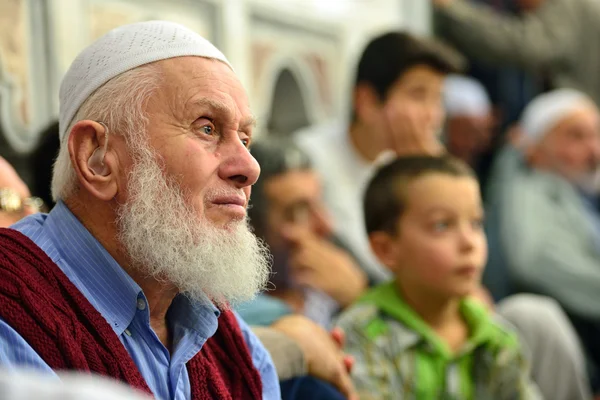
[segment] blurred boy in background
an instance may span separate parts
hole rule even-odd
[[[389,279],[389,273],[377,260],[371,251],[365,234],[361,203],[367,183],[380,163],[391,156],[410,154],[438,154],[444,150],[439,140],[444,118],[442,91],[445,75],[462,70],[464,61],[460,55],[438,42],[416,37],[404,32],[390,32],[374,38],[366,47],[358,64],[352,96],[352,113],[349,121],[333,125],[310,128],[297,134],[298,143],[309,154],[314,167],[323,178],[325,203],[333,218],[334,231],[355,253],[372,281],[381,282]]]

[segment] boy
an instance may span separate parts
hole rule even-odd
[[[298,133],[297,140],[310,157],[315,169],[323,177],[325,202],[333,218],[335,233],[356,255],[372,281],[379,283],[389,279],[388,271],[378,263],[371,251],[365,236],[361,203],[367,183],[378,165],[386,155],[427,154],[438,154],[443,150],[438,138],[444,119],[442,92],[445,75],[463,70],[464,61],[460,55],[438,42],[414,36],[405,32],[392,31],[373,38],[362,53],[355,73],[350,120],[335,126],[317,127]]]
[[[395,276],[394,280],[371,290],[341,316],[338,325],[347,333],[346,351],[356,358],[353,378],[362,399],[495,399],[527,399],[538,398],[537,390],[530,383],[526,366],[516,336],[491,319],[483,306],[469,297],[478,287],[487,255],[486,239],[482,228],[483,210],[478,183],[472,170],[463,162],[449,156],[413,156],[398,159],[381,169],[368,186],[364,202],[365,220],[371,246],[377,257]]]

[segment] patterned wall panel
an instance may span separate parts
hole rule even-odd
[[[46,124],[49,118],[48,76],[47,71],[48,59],[45,51],[46,45],[45,5],[43,1],[27,0],[0,0],[0,60],[0,154],[22,153],[28,151],[35,144],[36,132]]]
[[[342,50],[340,31],[336,24],[311,24],[296,18],[287,18],[281,13],[271,13],[267,7],[255,7],[251,12],[250,34],[251,42],[251,63],[253,83],[251,90],[255,104],[255,108],[263,129],[267,127],[273,103],[281,102],[285,103],[285,98],[273,98],[280,73],[285,70],[290,72],[298,85],[307,115],[309,123],[317,123],[334,116],[337,111],[336,71],[342,68],[339,64]]]

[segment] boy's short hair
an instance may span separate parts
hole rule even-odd
[[[435,156],[423,155],[417,155],[398,158],[379,169],[368,185],[364,199],[364,207],[365,223],[368,235],[379,230],[395,235],[397,223],[405,208],[405,194],[406,186],[415,179],[427,174],[437,173],[457,177],[469,177],[476,179],[474,171],[464,162],[450,155]]]
[[[385,100],[390,89],[406,70],[414,66],[422,64],[429,66],[443,74],[458,73],[463,71],[466,63],[464,58],[458,52],[436,40],[415,37],[405,32],[388,32],[375,38],[367,46],[362,55],[357,68],[355,87],[362,82],[372,86],[380,100]]]

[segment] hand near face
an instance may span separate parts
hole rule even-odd
[[[344,395],[351,400],[359,400],[349,375],[353,362],[352,357],[345,355],[342,351],[344,340],[343,332],[336,328],[330,334],[321,327],[308,319],[300,315],[291,315],[282,318],[275,323],[271,327],[283,333],[297,343],[304,352],[308,367],[309,375],[323,380],[332,384]]]
[[[0,157],[0,189],[9,189],[15,192],[23,199],[24,199],[30,196],[30,192],[27,186],[21,179],[15,170],[4,158]],[[22,212],[14,213],[9,213],[0,211],[0,227],[7,227],[17,222],[22,218],[35,212],[26,207]]]
[[[439,155],[444,152],[444,147],[440,142],[436,134],[427,124],[416,110],[410,106],[404,107],[391,107],[386,109],[383,114],[390,136],[390,148],[399,156],[426,154],[431,155]]]
[[[283,230],[283,236],[291,245],[291,254],[289,262],[293,279],[295,283],[308,286],[322,291],[334,299],[343,307],[350,304],[360,296],[367,286],[367,278],[349,255],[328,241],[313,234],[308,230],[289,226]]]

